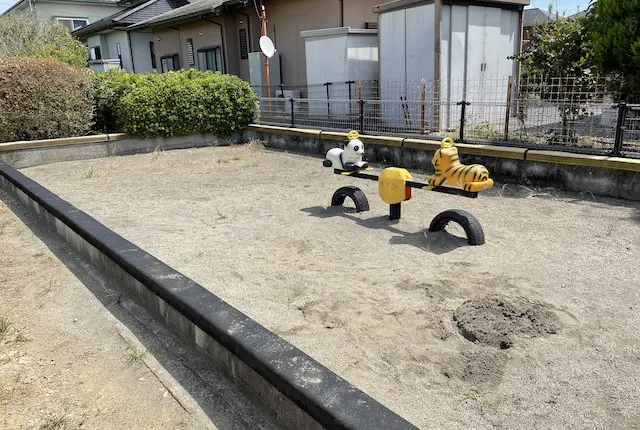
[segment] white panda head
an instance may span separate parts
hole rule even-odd
[[[353,139],[348,142],[344,147],[345,155],[350,158],[361,158],[364,153],[364,146],[362,142],[358,139]]]

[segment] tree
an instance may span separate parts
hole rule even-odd
[[[520,62],[525,75],[546,78],[571,77],[580,78],[587,81],[592,77],[596,76],[597,68],[594,62],[593,46],[590,40],[582,18],[572,18],[558,17],[544,23],[539,23],[534,26],[530,35],[530,41],[521,54],[516,57]]]
[[[612,78],[614,93],[620,99],[631,102],[640,102],[640,0],[597,0],[591,4],[587,20],[587,24],[595,55],[595,59],[602,70]]]
[[[565,143],[576,142],[575,129],[576,121],[588,114],[581,104],[598,96],[597,87],[599,70],[595,61],[593,47],[585,23],[585,19],[580,17],[561,17],[557,16],[549,21],[535,25],[530,34],[530,41],[520,54],[515,57],[520,62],[523,72],[521,78],[521,96],[525,98],[534,94],[544,100],[556,102],[562,121],[562,127],[560,135],[555,134],[551,136],[550,143],[558,142]],[[520,112],[521,117],[527,114]]]
[[[72,37],[65,27],[57,23],[46,21],[41,21],[31,14],[16,13],[0,16],[0,57],[27,57],[43,59],[52,58],[78,68],[86,67],[88,56],[88,48]]]

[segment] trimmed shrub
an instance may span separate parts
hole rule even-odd
[[[86,68],[89,52],[86,46],[72,37],[65,27],[52,21],[43,21],[29,13],[14,13],[0,16],[0,57],[11,57],[52,58],[78,68]]]
[[[121,99],[137,86],[143,85],[155,75],[149,74],[139,74],[113,70],[108,72],[96,74],[94,76],[95,121],[94,130],[101,132],[118,132],[123,130],[123,117],[120,112],[121,108]]]
[[[116,123],[122,124],[122,131],[134,135],[145,137],[163,137],[210,133],[221,136],[225,136],[242,129],[258,115],[258,99],[248,83],[235,76],[209,72],[202,72],[192,69],[187,71],[179,71],[153,75],[137,85],[121,98],[121,105],[117,108],[118,116]]]
[[[28,58],[0,58],[0,141],[31,140],[67,137],[87,134],[91,130],[93,111],[93,104],[91,71],[87,69],[77,69],[56,60],[48,59],[41,60]]]

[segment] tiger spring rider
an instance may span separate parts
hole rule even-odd
[[[458,195],[470,198],[476,198],[479,192],[493,187],[493,181],[489,176],[488,170],[482,165],[464,165],[460,163],[458,151],[451,138],[446,138],[441,142],[441,146],[436,152],[432,160],[435,172],[427,178],[427,182],[414,180],[411,174],[405,169],[394,167],[386,168],[379,174],[368,172],[366,168],[349,170],[336,168],[334,164],[322,163],[327,167],[334,167],[334,173],[347,176],[378,181],[378,187],[379,195],[384,202],[390,205],[389,220],[396,220],[401,218],[401,203],[412,198],[412,188]],[[451,221],[458,223],[465,230],[469,244],[474,245],[480,245],[484,243],[484,232],[478,220],[471,214],[462,210],[454,209],[445,211],[437,215],[432,221],[429,228],[431,232],[441,230]],[[369,211],[369,203],[367,198],[360,188],[348,185],[337,190],[332,197],[332,206],[342,206],[347,196],[354,202],[357,212]],[[351,142],[359,137],[356,131],[351,131],[348,136]]]

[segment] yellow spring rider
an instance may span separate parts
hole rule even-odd
[[[441,141],[441,148],[437,150],[432,160],[435,171],[435,173],[427,178],[429,185],[436,187],[450,187],[472,192],[478,192],[492,187],[494,182],[489,176],[489,172],[484,166],[477,164],[467,165],[461,164],[457,148],[454,146],[454,142],[452,138],[448,137]]]
[[[379,197],[390,206],[389,220],[401,219],[401,202],[411,199],[413,188],[476,198],[479,192],[491,188],[494,184],[486,167],[477,164],[467,165],[461,164],[453,139],[448,137],[442,140],[440,148],[436,151],[432,160],[435,172],[427,178],[427,182],[414,180],[412,176],[406,169],[394,167],[385,168],[380,174],[370,172],[367,164],[361,161],[363,159],[353,160],[349,165],[350,169],[336,168],[337,162],[331,163],[334,173],[354,177],[378,181]],[[453,209],[438,214],[431,223],[429,231],[442,230],[451,220],[462,226],[467,234],[468,241],[472,245],[484,244],[484,234],[481,225],[473,215],[463,210]],[[369,211],[369,202],[360,188],[348,186],[337,189],[332,198],[332,206],[341,206],[348,196],[354,203],[358,212]],[[353,130],[348,136],[352,142],[360,136]],[[359,150],[364,154],[364,147],[358,139]],[[330,163],[323,164],[328,167]]]

